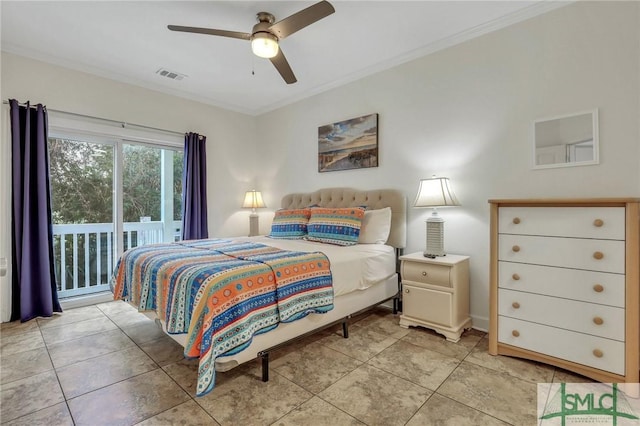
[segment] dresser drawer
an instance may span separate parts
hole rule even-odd
[[[607,273],[527,264],[499,261],[498,286],[502,288],[558,297],[624,308],[625,306],[625,276],[621,274]]]
[[[621,207],[501,207],[499,214],[499,233],[590,238],[621,240],[625,240],[625,209]]]
[[[505,261],[562,267],[625,274],[625,241],[620,241],[572,238],[546,237],[523,235],[500,234],[498,238],[498,260]]]
[[[625,343],[589,335],[506,317],[498,317],[498,341],[503,343],[544,354],[596,368],[621,375],[625,375]]]
[[[403,261],[401,273],[403,281],[410,281],[440,286],[451,287],[451,280],[450,273],[452,268],[450,266],[430,264],[418,262]]]
[[[625,314],[624,309],[602,305],[515,291],[500,288],[498,295],[498,315],[510,317],[579,332],[590,334],[620,341],[625,341]]]

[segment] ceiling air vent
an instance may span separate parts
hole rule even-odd
[[[160,76],[168,78],[174,80],[181,80],[186,77],[188,77],[184,74],[183,74],[168,70],[164,68],[161,68],[156,71],[156,74],[160,75]]]

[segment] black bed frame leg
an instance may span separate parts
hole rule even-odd
[[[342,322],[343,336],[343,338],[348,338],[348,323],[346,320]]]
[[[270,353],[266,352],[260,354],[261,361],[262,365],[262,381],[265,382],[269,381],[269,354]]]

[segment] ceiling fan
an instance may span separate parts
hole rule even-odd
[[[257,17],[257,22],[250,33],[204,28],[168,25],[168,30],[213,35],[242,39],[251,41],[252,52],[260,57],[271,59],[270,60],[287,84],[294,84],[297,80],[288,62],[278,44],[279,41],[335,12],[334,8],[328,1],[322,1],[274,23],[275,17],[269,12],[258,12]]]

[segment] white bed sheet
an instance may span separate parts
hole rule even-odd
[[[264,236],[257,237],[243,237],[252,241],[287,250],[309,252],[318,251],[323,253],[330,259],[334,291],[334,297],[338,297],[356,290],[363,290],[394,275],[396,271],[396,259],[394,247],[382,244],[359,244],[351,246],[340,246],[303,240],[275,239]]]

